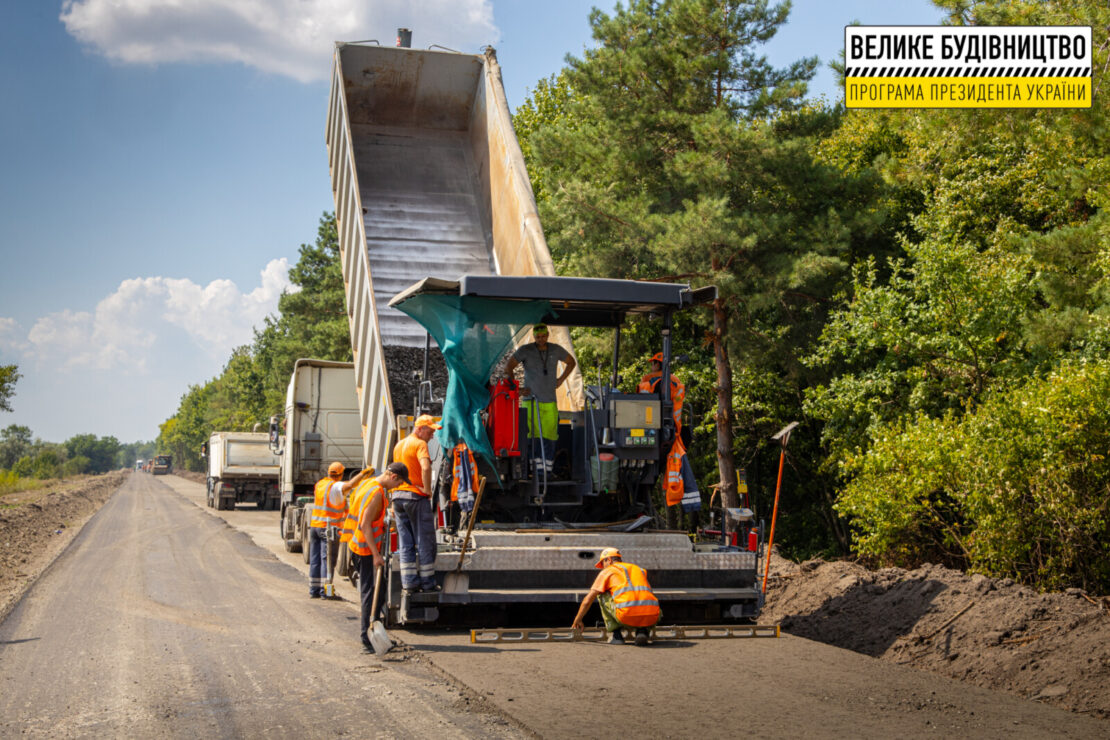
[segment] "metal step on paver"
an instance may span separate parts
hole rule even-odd
[[[575,642],[588,641],[606,641],[610,633],[602,628],[586,628],[582,630],[567,628],[532,628],[528,629],[492,628],[490,629],[471,629],[471,643]],[[654,641],[700,639],[763,638],[777,638],[781,636],[780,625],[714,625],[710,626],[659,626],[652,628],[650,639]]]

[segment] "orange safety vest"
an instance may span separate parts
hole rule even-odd
[[[372,523],[372,535],[376,543],[381,544],[384,530],[384,522],[389,502],[387,492],[380,482],[375,479],[371,479],[360,486],[361,495],[356,499],[352,496],[352,504],[351,508],[354,513],[355,524],[348,545],[351,551],[361,556],[371,556],[369,545],[361,529],[357,526],[357,522],[363,510],[372,503],[376,496],[383,495],[383,505],[378,516]]]
[[[668,507],[681,503],[685,492],[682,474],[682,459],[687,454],[680,436],[676,435],[671,451],[667,454],[663,487]]]
[[[344,519],[340,537],[340,542],[345,543],[350,541],[357,526],[358,517],[361,510],[359,504],[360,500],[365,493],[368,487],[369,480],[364,480],[349,497],[347,505],[347,513]]]
[[[462,453],[466,454],[470,472],[470,491],[472,496],[477,494],[479,482],[476,461],[472,453],[465,443],[459,442],[453,450],[453,474],[451,490],[451,501],[458,501],[458,494],[459,482],[463,475]]]
[[[625,585],[612,591],[613,605],[617,619],[623,624],[633,627],[647,627],[655,625],[659,620],[661,613],[659,602],[652,592],[644,570],[638,566],[625,562],[616,562],[611,565],[624,575]]]
[[[339,508],[333,507],[328,500],[328,492],[333,484],[339,482],[329,477],[325,477],[316,483],[314,491],[314,507],[309,527],[325,528],[331,525],[341,527],[346,511],[346,502]]]

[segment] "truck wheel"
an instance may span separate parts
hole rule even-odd
[[[279,521],[280,533],[286,551],[294,553],[302,551],[301,542],[295,537],[291,538],[287,537],[286,532],[292,529],[291,523],[287,521],[287,517],[292,518],[293,507],[289,506],[282,510],[282,515]],[[289,523],[289,529],[286,528]]]

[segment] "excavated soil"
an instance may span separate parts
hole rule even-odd
[[[115,471],[103,475],[82,477],[75,480],[51,481],[43,488],[0,495],[0,621],[6,615],[30,585],[64,549],[85,523],[120,486],[131,471]]]
[[[780,623],[786,632],[883,659],[1110,720],[1110,598],[1093,596],[1075,588],[1063,593],[1040,593],[1006,579],[998,580],[927,564],[912,571],[893,568],[870,571],[856,563],[815,560],[797,564],[775,557],[772,562],[773,583],[769,583],[762,623]]]

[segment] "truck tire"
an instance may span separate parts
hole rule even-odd
[[[293,507],[286,507],[282,512],[282,518],[280,522],[280,535],[283,541],[287,552],[296,553],[302,551],[302,545],[298,538],[286,538],[286,523],[285,518],[292,516]]]

